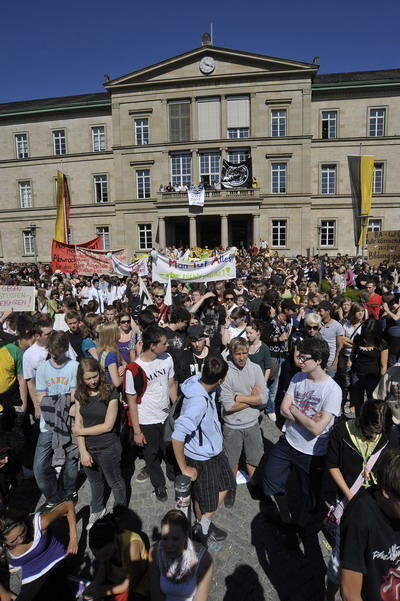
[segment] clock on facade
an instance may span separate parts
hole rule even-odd
[[[201,72],[205,74],[209,74],[213,72],[215,68],[216,64],[214,59],[213,58],[209,56],[204,56],[201,60],[199,64],[199,68]]]

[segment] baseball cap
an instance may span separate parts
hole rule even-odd
[[[197,339],[205,336],[204,327],[201,325],[193,325],[188,327],[187,332],[187,336],[192,339]]]

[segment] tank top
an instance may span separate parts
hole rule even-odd
[[[26,552],[18,556],[14,556],[11,551],[8,551],[8,556],[9,562],[12,567],[17,567],[22,569],[21,583],[24,584],[31,582],[39,578],[49,571],[59,562],[64,558],[66,554],[64,546],[54,537],[47,532],[42,532],[40,524],[40,513],[35,513],[33,520],[34,534],[32,545]]]
[[[206,549],[200,546],[197,550],[198,560],[197,566],[195,568],[192,576],[179,582],[175,582],[167,578],[160,569],[160,586],[161,591],[165,596],[165,601],[192,601],[197,589],[197,572],[203,555]],[[159,562],[158,564],[160,568]]]

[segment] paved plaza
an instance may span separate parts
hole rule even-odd
[[[299,545],[289,545],[281,529],[266,520],[260,501],[252,498],[245,484],[238,486],[236,503],[232,509],[220,508],[215,519],[216,524],[228,532],[228,539],[222,543],[212,544],[210,548],[215,567],[212,588],[209,597],[210,601],[322,601],[324,595],[321,586],[323,565],[321,551],[327,556],[326,545],[310,538]],[[144,530],[152,541],[157,537],[160,520],[166,511],[174,507],[174,492],[172,483],[168,483],[168,502],[160,503],[152,493],[150,482],[136,483],[133,475],[130,506],[142,519]],[[79,501],[77,507],[79,533],[82,533],[78,559],[72,560],[71,569],[85,575],[91,560],[86,551],[87,534],[85,528],[89,515],[89,486],[85,480],[79,489]],[[20,508],[32,511],[36,502],[41,502],[33,480],[26,480],[15,496],[13,504]],[[264,417],[262,427],[267,448],[278,439],[280,432],[268,418]],[[137,459],[135,469],[137,473],[145,463]],[[17,587],[16,575],[12,575],[12,584]],[[108,502],[111,508],[112,497]]]

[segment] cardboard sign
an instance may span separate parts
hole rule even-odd
[[[400,260],[400,230],[387,230],[389,231],[372,232],[368,232],[367,240],[368,258],[368,263],[373,267],[378,267],[382,261],[387,261],[390,265]]]
[[[32,286],[10,286],[2,285],[0,288],[0,312],[11,311],[19,312],[24,311],[34,311],[35,307],[35,288]]]

